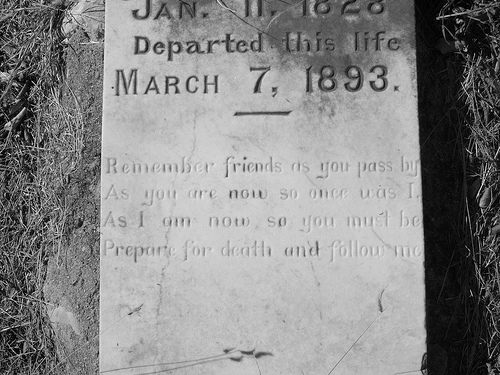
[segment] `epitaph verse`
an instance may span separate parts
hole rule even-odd
[[[387,374],[419,372],[425,349],[423,228],[416,91],[413,1],[367,0],[298,0],[178,1],[132,0],[107,2],[101,197],[101,371],[128,374],[175,372],[181,374]]]

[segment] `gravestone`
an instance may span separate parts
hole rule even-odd
[[[425,346],[424,309],[424,260],[418,132],[413,1],[407,0],[241,0],[179,1],[133,0],[106,2],[106,29],[102,158],[100,367],[102,373],[153,374],[161,373],[219,375],[294,374],[301,375],[387,375],[420,372]]]

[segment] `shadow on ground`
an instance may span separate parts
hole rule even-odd
[[[471,362],[467,348],[467,326],[463,288],[464,267],[467,267],[463,249],[464,181],[464,156],[465,150],[463,129],[461,127],[463,105],[457,101],[462,70],[458,55],[444,55],[434,47],[442,36],[441,23],[435,19],[446,1],[416,0],[417,25],[419,113],[423,192],[425,246],[426,292],[426,316],[428,340],[428,375],[442,375],[473,374],[480,373],[467,368]]]

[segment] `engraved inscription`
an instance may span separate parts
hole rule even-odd
[[[181,19],[188,16],[194,19],[197,15],[197,2],[181,1],[175,4],[164,2],[155,2],[152,0],[144,0],[144,6],[140,9],[132,9],[132,17],[137,20],[145,20],[151,17],[152,19],[156,20],[164,18],[169,19]]]
[[[153,76],[149,76],[149,78],[139,77],[138,69],[131,69],[128,74],[123,70],[116,70],[115,96],[126,95],[174,95],[183,93],[196,94],[194,93],[211,94],[217,94],[219,91],[219,74],[198,76],[194,75],[180,77],[175,75]]]
[[[306,68],[306,92],[311,93],[319,89],[321,92],[330,92],[335,91],[339,86],[337,68],[331,65],[324,65],[318,69],[318,73],[314,73],[313,66]],[[348,79],[343,85],[346,91],[351,92],[356,92],[362,89],[364,84],[364,75],[362,69],[357,66],[351,65],[342,70],[343,76]],[[375,92],[381,92],[386,90],[389,84],[387,76],[388,74],[388,68],[383,65],[375,65],[367,71],[374,77],[368,81],[370,88]]]
[[[246,40],[242,39],[236,39],[231,33],[227,33],[223,38],[214,39],[210,39],[203,41],[194,40],[184,41],[171,40],[165,41],[151,41],[147,36],[134,36],[134,55],[144,55],[151,53],[158,55],[164,55],[167,61],[172,61],[181,54],[194,55],[198,55],[226,53],[230,54],[235,53],[263,53],[263,34],[258,32],[253,39]]]
[[[104,157],[104,173],[113,175],[118,174],[201,174],[210,173],[215,165],[213,162],[194,162],[185,157],[175,162],[147,162],[124,161],[114,157]]]
[[[271,155],[252,160],[246,156],[227,156],[215,161],[195,160],[182,156],[172,162],[144,162],[126,161],[113,157],[104,157],[104,173],[112,175],[163,176],[190,175],[201,176],[210,174],[229,181],[225,189],[205,188],[190,188],[186,185],[171,187],[150,187],[137,191],[114,183],[103,188],[103,201],[125,200],[135,202],[140,199],[136,214],[132,215],[110,210],[103,214],[102,227],[117,230],[133,227],[158,230],[167,229],[169,233],[187,233],[193,228],[207,228],[214,232],[229,233],[234,230],[245,231],[255,228],[266,228],[278,232],[299,233],[313,237],[307,239],[311,245],[289,244],[277,256],[296,257],[314,256],[319,260],[327,252],[333,254],[330,261],[338,255],[339,259],[345,258],[384,257],[388,250],[397,258],[412,258],[422,256],[420,246],[404,245],[388,245],[379,238],[382,243],[368,243],[347,239],[333,241],[329,246],[324,245],[316,236],[343,234],[347,236],[354,236],[364,230],[397,229],[407,230],[422,227],[421,214],[416,214],[409,210],[398,210],[382,209],[372,212],[356,209],[338,215],[336,211],[342,209],[344,202],[368,201],[387,202],[402,199],[416,199],[419,195],[416,182],[409,182],[406,188],[388,183],[395,173],[402,173],[412,179],[420,175],[420,162],[402,155],[399,160],[328,160],[315,163],[307,160],[284,163]],[[241,215],[211,214],[205,218],[189,215],[164,215],[159,219],[155,219],[150,210],[156,207],[173,207],[185,201],[199,201],[210,206],[212,202],[221,201],[248,204],[252,202],[277,202],[279,209],[272,215],[261,216],[245,214],[245,209]],[[294,186],[261,188],[240,186],[248,183],[248,178],[257,175],[287,175],[288,173],[297,174],[298,179],[305,178],[313,183],[312,177],[325,186]],[[150,251],[128,248],[136,245],[114,245],[105,241],[103,253],[130,257],[135,262]],[[287,210],[295,205],[303,206],[306,201],[312,204],[328,203],[331,208],[328,214],[305,213],[303,208],[301,215],[286,216]],[[212,258],[222,254],[229,257],[238,258],[250,253],[229,239],[227,250],[211,252]],[[184,250],[184,260],[188,259],[189,254],[198,256],[208,253],[187,240],[181,244],[176,242],[171,246]],[[386,184],[361,183],[357,188],[340,186],[348,177],[361,181],[370,181],[374,175],[388,179]],[[217,244],[207,244],[205,248],[218,249]],[[258,70],[261,79],[268,70]]]
[[[233,228],[248,227],[250,224],[250,219],[247,217],[240,217],[242,218],[234,217],[229,217],[227,216],[223,217],[219,217],[213,216],[209,218],[209,226],[212,228]]]

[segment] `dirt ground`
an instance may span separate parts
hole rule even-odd
[[[63,89],[65,106],[79,106],[83,116],[84,130],[83,149],[81,161],[75,173],[70,176],[65,196],[69,214],[65,227],[66,231],[64,240],[60,250],[49,262],[44,292],[47,302],[64,309],[69,315],[74,314],[77,324],[69,324],[65,313],[53,324],[58,340],[58,353],[61,360],[61,374],[98,374],[99,314],[99,227],[100,191],[100,168],[102,97],[103,43],[91,43],[88,36],[81,30],[71,38],[71,48],[67,49],[66,59],[67,69],[67,84]]]
[[[417,0],[418,30],[419,99],[421,130],[422,166],[424,186],[424,212],[426,244],[426,272],[428,349],[428,375],[458,375],[463,353],[465,323],[459,299],[459,268],[457,264],[459,205],[462,188],[462,161],[458,150],[456,121],[452,109],[457,105],[452,101],[456,77],[461,73],[454,70],[451,57],[443,55],[432,47],[440,36],[439,24],[434,20],[441,6],[433,1]],[[64,93],[64,100],[68,106],[78,105],[84,116],[84,145],[81,163],[68,182],[66,197],[70,213],[66,227],[65,239],[59,252],[50,261],[44,293],[48,303],[62,308],[63,314],[53,323],[58,339],[59,354],[62,361],[61,374],[98,374],[99,312],[99,219],[100,185],[100,146],[102,98],[103,41],[91,42],[88,34],[81,30],[71,38],[71,48],[67,49],[66,61],[68,75]],[[70,312],[77,320],[72,324]]]

